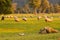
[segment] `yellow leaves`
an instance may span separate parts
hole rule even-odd
[[[38,6],[42,3],[41,2],[40,0],[34,0],[33,4],[34,3],[37,7]]]
[[[34,5],[31,5],[37,7],[40,6],[41,2],[41,1],[42,0],[30,0],[30,3]]]
[[[48,0],[45,0],[42,2],[45,7],[50,7]]]

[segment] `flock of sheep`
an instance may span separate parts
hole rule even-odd
[[[57,33],[59,31],[54,29],[53,28],[47,27],[46,27],[42,29],[41,29],[39,33]],[[14,21],[19,22],[20,21],[18,17],[16,16],[3,16],[2,15],[1,20],[4,20],[6,18],[14,18]],[[45,16],[44,15],[45,22],[52,22],[53,21],[53,17]],[[39,20],[44,17],[41,16],[36,17],[37,20]],[[22,20],[27,21],[27,17],[23,17]],[[33,18],[33,16],[30,16],[30,18]],[[24,35],[24,33],[23,33],[19,35]]]
[[[13,19],[17,22],[19,22],[19,18],[16,16],[3,16],[2,15],[1,20],[4,20],[6,18],[15,18]],[[52,22],[53,21],[53,17],[45,16],[44,17],[45,21],[48,22]],[[42,16],[38,16],[37,18],[36,16],[37,20],[39,20],[43,17]],[[27,21],[27,17],[23,17],[22,20]],[[33,16],[30,16],[30,18],[33,18]]]

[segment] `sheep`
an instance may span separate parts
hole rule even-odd
[[[20,36],[24,36],[26,34],[22,33],[17,34]]]
[[[53,21],[52,18],[50,18],[46,16],[45,19],[46,22],[52,22]]]
[[[59,31],[54,29],[50,27],[44,27],[42,30],[41,28],[39,33],[43,34],[50,33],[58,33]]]
[[[10,16],[10,18],[13,18],[13,16]]]
[[[27,21],[27,18],[25,17],[24,16],[22,20]]]
[[[10,18],[10,16],[7,16],[7,18]]]
[[[14,20],[17,22],[19,22],[19,20],[17,16],[14,16]]]
[[[13,18],[13,16],[4,16],[7,18]]]
[[[42,16],[38,16],[37,19],[39,20],[41,17]]]
[[[5,20],[3,19],[6,17],[2,16],[1,20]]]
[[[50,27],[45,27],[46,31],[49,33],[57,33],[59,31],[57,30],[56,30]]]

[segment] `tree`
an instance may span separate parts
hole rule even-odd
[[[59,4],[55,4],[54,8],[55,10],[54,9],[55,13],[60,13],[60,5]]]
[[[53,13],[54,13],[54,6],[51,2],[50,7],[50,12]]]
[[[15,13],[16,12],[18,8],[17,7],[17,3],[12,3],[11,6],[12,13]]]
[[[47,9],[49,11],[50,11],[49,8],[50,10],[50,5],[48,0],[42,0],[41,3],[42,12],[45,13]]]
[[[8,14],[12,13],[11,6],[12,0],[0,0],[0,14],[4,13],[2,14]]]
[[[18,14],[21,12],[21,8],[19,7],[17,8]]]
[[[38,8],[41,4],[41,0],[29,0],[29,4],[32,9],[33,7],[33,13],[37,14],[37,10]]]
[[[51,12],[53,17],[54,10],[54,6],[51,2],[50,7],[50,14]]]
[[[25,4],[23,7],[23,10],[27,13],[31,12],[30,11],[29,4]]]

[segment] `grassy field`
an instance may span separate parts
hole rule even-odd
[[[15,22],[14,19],[15,18],[5,18],[5,20],[4,21],[0,20],[0,40],[60,40],[60,32],[59,33],[55,33],[45,34],[40,34],[38,33],[40,29],[45,27],[48,26],[56,29],[60,31],[60,18],[60,14],[53,14],[53,21],[51,22],[46,22],[45,23],[44,18],[42,18],[39,20],[37,20],[37,16],[43,16],[43,14],[33,15],[35,14],[12,14],[10,15],[17,16],[18,16],[20,21],[19,22]],[[22,19],[25,15],[27,17],[27,21],[23,21]],[[24,36],[20,36],[19,33],[24,33],[25,35]],[[52,16],[52,14],[45,14],[48,16]],[[30,17],[31,15],[32,17],[33,18]],[[1,19],[1,15],[0,17]],[[7,16],[7,15],[6,14],[6,16]]]

